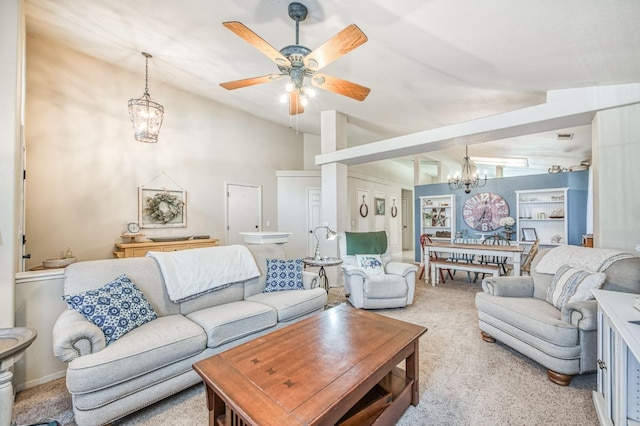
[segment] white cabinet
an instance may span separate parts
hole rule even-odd
[[[568,225],[567,194],[568,188],[557,188],[553,189],[526,190],[516,191],[517,201],[517,239],[521,241],[532,240],[529,236],[534,235],[539,239],[541,245],[559,245],[568,243]],[[524,238],[523,233],[528,237]]]
[[[640,325],[629,322],[640,320],[640,311],[632,307],[638,295],[602,290],[594,290],[593,292],[598,303],[598,312],[597,391],[593,391],[593,400],[599,420],[602,425],[640,425],[640,365],[638,361],[640,353]]]
[[[456,223],[455,197],[452,195],[437,195],[429,196],[419,197],[420,205],[420,235],[425,234],[429,235],[432,240],[451,240],[455,237]]]

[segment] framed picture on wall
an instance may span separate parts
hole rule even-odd
[[[522,240],[525,241],[534,241],[538,240],[535,228],[522,228]]]
[[[378,215],[384,215],[385,213],[385,199],[383,198],[375,198],[375,214]]]
[[[182,190],[152,189],[140,187],[138,204],[139,222],[141,228],[157,228],[180,227],[186,227],[186,191]]]

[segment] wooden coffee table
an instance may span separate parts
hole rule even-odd
[[[421,326],[389,318],[343,304],[194,364],[193,368],[202,377],[207,388],[207,401],[210,425],[281,425],[370,424],[376,420],[384,425],[396,423],[410,404],[417,405],[419,401],[418,373],[419,365],[418,338],[428,330]]]

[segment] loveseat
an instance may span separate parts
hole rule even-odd
[[[327,293],[317,285],[319,281],[317,274],[301,270],[303,289],[265,292],[267,259],[285,259],[284,248],[276,244],[246,246],[260,271],[260,276],[225,286],[219,289],[178,302],[172,301],[165,285],[165,272],[154,258],[144,257],[76,262],[65,269],[64,295],[87,294],[86,290],[94,290],[124,274],[143,293],[137,300],[146,299],[157,317],[137,327],[109,343],[110,331],[104,331],[74,309],[68,309],[61,314],[53,328],[53,350],[56,358],[68,363],[66,379],[67,388],[71,394],[76,424],[82,426],[108,423],[198,383],[202,380],[192,369],[193,363],[322,311],[327,301]],[[218,248],[203,248],[183,251],[199,254],[198,250],[214,250]],[[69,295],[67,299],[79,299]]]
[[[479,326],[483,340],[492,343],[497,340],[530,358],[547,368],[547,376],[553,382],[560,385],[568,385],[574,375],[595,371],[597,366],[597,303],[590,294],[592,288],[640,294],[640,258],[610,250],[571,246],[560,246],[555,248],[541,250],[531,263],[530,276],[513,276],[485,278],[482,283],[483,292],[477,293],[475,302],[478,310]]]

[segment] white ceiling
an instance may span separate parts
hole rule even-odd
[[[310,14],[300,25],[300,44],[313,50],[352,22],[368,36],[368,42],[324,68],[321,72],[369,87],[372,91],[363,103],[321,89],[302,115],[290,120],[286,106],[278,102],[285,80],[229,91],[219,87],[219,83],[279,72],[275,64],[253,47],[224,27],[221,22],[236,20],[244,24],[277,49],[295,43],[295,23],[288,15],[288,0],[25,0],[27,32],[131,70],[143,75],[144,59],[139,52],[146,51],[154,56],[150,63],[150,93],[160,104],[163,100],[153,94],[153,80],[161,80],[211,99],[305,133],[320,134],[320,111],[337,110],[349,116],[349,146],[372,142],[510,111],[544,102],[547,90],[640,82],[640,0],[482,0],[393,0],[302,0]],[[470,156],[526,157],[530,167],[527,171],[505,170],[509,175],[545,172],[553,164],[569,167],[591,158],[591,134],[590,125],[518,138],[516,142],[495,141],[469,147]],[[425,161],[436,160],[452,167],[464,157],[464,147],[422,154]],[[575,133],[571,141],[557,141],[556,134]],[[411,159],[398,159],[398,164],[409,164]],[[169,115],[172,107],[164,105]]]

